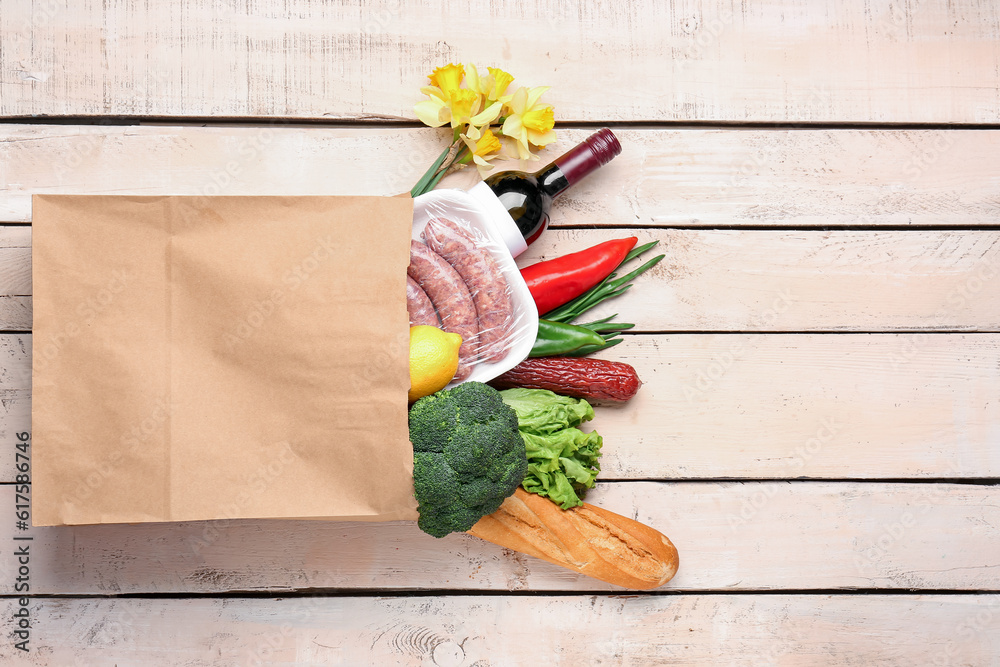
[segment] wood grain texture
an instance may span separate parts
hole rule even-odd
[[[861,588],[1000,591],[1000,487],[964,484],[821,482],[602,482],[588,495],[587,502],[646,524],[666,535],[680,551],[678,574],[660,591],[813,590]],[[229,520],[159,524],[46,527],[16,532],[13,520],[0,524],[0,538],[11,544],[11,535],[32,536],[31,592],[36,594],[205,593],[315,589],[560,591],[598,591],[625,590],[534,558],[506,550],[463,533],[435,539],[419,531],[414,522],[371,523]],[[0,592],[12,595],[17,563],[5,556],[0,562]],[[2,485],[0,500],[13,507],[13,486]]]
[[[1000,454],[996,446],[1000,425],[1000,373],[1000,334],[802,335],[677,335],[629,336],[624,343],[600,355],[634,365],[644,383],[637,396],[623,406],[598,406],[591,427],[603,436],[602,479],[771,478],[976,478],[1000,476]],[[0,335],[0,440],[7,448],[0,458],[0,482],[13,482],[15,434],[30,428],[30,364],[33,338],[29,335]],[[48,341],[40,355],[58,355],[59,340]]]
[[[29,331],[32,326],[32,310],[31,297],[23,296],[0,296],[0,322],[4,322],[0,329],[7,331]]]
[[[944,598],[924,595],[862,596],[747,595],[679,596],[395,597],[198,600],[144,599],[44,599],[32,604],[35,620],[33,653],[22,657],[7,641],[0,648],[0,658],[28,667],[80,665],[127,665],[131,667],[293,665],[304,667],[335,665],[392,665],[420,667],[518,667],[537,663],[542,655],[552,665],[619,665],[623,667],[717,665],[741,667],[882,665],[889,667],[932,664],[995,667],[1000,664],[1000,595],[957,595]],[[2,611],[7,618],[16,611],[15,603],[4,601]]]
[[[517,259],[521,266],[632,233],[643,242],[656,239],[660,243],[647,257],[665,253],[664,261],[636,280],[628,293],[594,309],[587,316],[597,319],[617,313],[639,331],[883,331],[912,330],[951,331],[961,330],[994,331],[1000,328],[1000,231],[866,231],[662,230],[621,229],[615,230],[551,230]]]
[[[273,6],[242,0],[221,3],[199,0],[170,3],[106,3],[50,0],[9,5],[0,18],[0,35],[5,45],[0,62],[0,116],[58,115],[241,116],[328,119],[413,118],[412,108],[431,69],[453,60],[505,67],[527,86],[553,85],[550,97],[560,120],[818,122],[996,122],[1000,117],[998,14],[994,3],[973,0],[853,3],[836,1],[770,0],[740,7],[722,1],[636,2],[546,0],[536,4],[441,1],[419,7],[392,0],[358,6],[347,3],[319,4],[298,0]]]
[[[27,296],[31,294],[32,277],[31,272],[31,247],[0,247],[0,285],[4,286],[2,296]]]
[[[635,364],[646,383],[632,404],[600,408],[593,424],[606,438],[603,479],[587,501],[661,529],[680,549],[681,572],[659,593],[638,596],[462,534],[435,541],[408,523],[367,524],[302,521],[233,521],[16,530],[12,516],[0,524],[0,663],[16,665],[527,665],[967,665],[1000,667],[1000,487],[989,483],[887,482],[876,479],[998,478],[1000,333],[1000,261],[1000,131],[891,130],[893,124],[1000,123],[1000,5],[983,0],[768,0],[740,5],[710,0],[456,3],[426,5],[186,0],[163,3],[38,0],[5,3],[0,14],[0,118],[48,115],[263,119],[258,127],[0,125],[0,223],[29,223],[33,193],[236,194],[393,194],[407,190],[442,147],[445,131],[379,124],[409,118],[430,69],[453,59],[504,66],[526,85],[549,84],[558,122],[619,123],[624,154],[556,203],[555,227],[524,261],[627,233],[660,240],[668,259],[614,307],[643,331],[605,355]],[[30,335],[0,335],[0,460],[0,506],[15,505],[11,448],[16,432],[30,429]],[[0,330],[31,330],[30,226],[0,224]],[[31,654],[14,649],[17,563],[10,544],[31,544]],[[642,122],[882,124],[875,130],[644,128]],[[591,132],[563,129],[543,161],[559,154]],[[449,177],[444,185],[466,187],[478,179],[469,170]],[[341,127],[294,126],[299,119],[352,123]],[[58,348],[58,341],[38,340],[37,352]],[[296,598],[241,597],[243,592]],[[86,496],[86,484],[65,492]]]
[[[554,226],[595,225],[701,227],[760,226],[995,226],[999,224],[1000,132],[985,130],[803,130],[617,129],[624,152],[593,176],[568,191],[553,207]],[[29,222],[31,193],[239,195],[256,194],[394,194],[408,190],[445,145],[447,131],[427,129],[325,129],[272,122],[259,127],[81,126],[0,125],[0,222]],[[556,157],[590,134],[591,130],[561,130],[559,141],[542,153],[542,160]],[[442,185],[465,188],[478,181],[477,171],[467,169],[448,177]],[[518,168],[517,161],[500,164],[500,168]],[[534,171],[545,162],[522,165]]]
[[[636,280],[630,292],[592,310],[592,320],[618,313],[621,321],[634,322],[638,332],[663,331],[1000,331],[1000,230],[956,231],[824,231],[599,229],[595,230],[550,230],[517,261],[522,266],[634,233],[642,243],[657,239],[660,245],[645,258],[665,253],[665,260]],[[19,330],[30,328],[30,314],[16,307],[29,305],[22,295],[31,294],[30,248],[0,246],[0,299],[7,297],[7,308],[0,302],[0,329]]]

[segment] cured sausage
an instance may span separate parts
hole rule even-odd
[[[407,301],[407,308],[410,326],[427,325],[436,327],[440,327],[440,321],[432,303],[427,295],[424,291],[411,277],[407,276],[407,289],[406,293]]]
[[[459,364],[454,380],[464,380],[472,372],[471,364],[475,361],[477,340],[479,330],[474,303],[465,282],[453,267],[440,256],[422,242],[411,240],[410,262],[407,273],[423,290],[429,298],[437,312],[444,330],[461,335],[463,342],[459,350]]]
[[[527,359],[490,381],[490,385],[498,389],[517,387],[549,390],[558,394],[585,399],[591,402],[625,403],[635,395],[642,384],[634,368],[626,363],[600,359],[567,357],[541,357]]]
[[[473,299],[479,323],[479,351],[483,362],[494,362],[503,359],[508,351],[508,334],[513,317],[513,309],[507,283],[495,259],[488,249],[480,245],[470,231],[453,221],[443,218],[433,218],[427,224],[422,234],[429,248],[441,256],[455,269],[465,282]]]

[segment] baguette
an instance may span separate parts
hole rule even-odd
[[[628,588],[644,590],[659,587],[671,579],[678,569],[678,552],[668,538],[652,528],[628,518],[588,504],[565,510],[546,498],[526,491],[519,487],[513,496],[506,499],[498,511],[479,520],[468,532],[475,536],[498,545],[548,561],[605,582]]]

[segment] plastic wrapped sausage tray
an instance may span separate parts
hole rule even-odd
[[[409,277],[419,284],[435,307],[440,324],[436,323],[424,304],[421,323],[435,325],[464,336],[459,371],[449,387],[468,380],[485,382],[507,371],[528,356],[537,333],[538,317],[534,302],[497,225],[495,212],[462,190],[437,190],[415,198]],[[456,271],[449,273],[447,267],[433,266],[440,258]]]

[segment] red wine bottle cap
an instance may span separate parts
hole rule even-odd
[[[556,159],[553,164],[558,166],[566,180],[565,188],[577,182],[594,170],[608,163],[622,151],[621,145],[610,129],[604,128],[592,135],[561,157]]]
[[[594,156],[600,164],[602,166],[610,162],[613,158],[621,153],[622,148],[616,136],[607,128],[603,128],[586,139],[584,143],[589,146]]]

